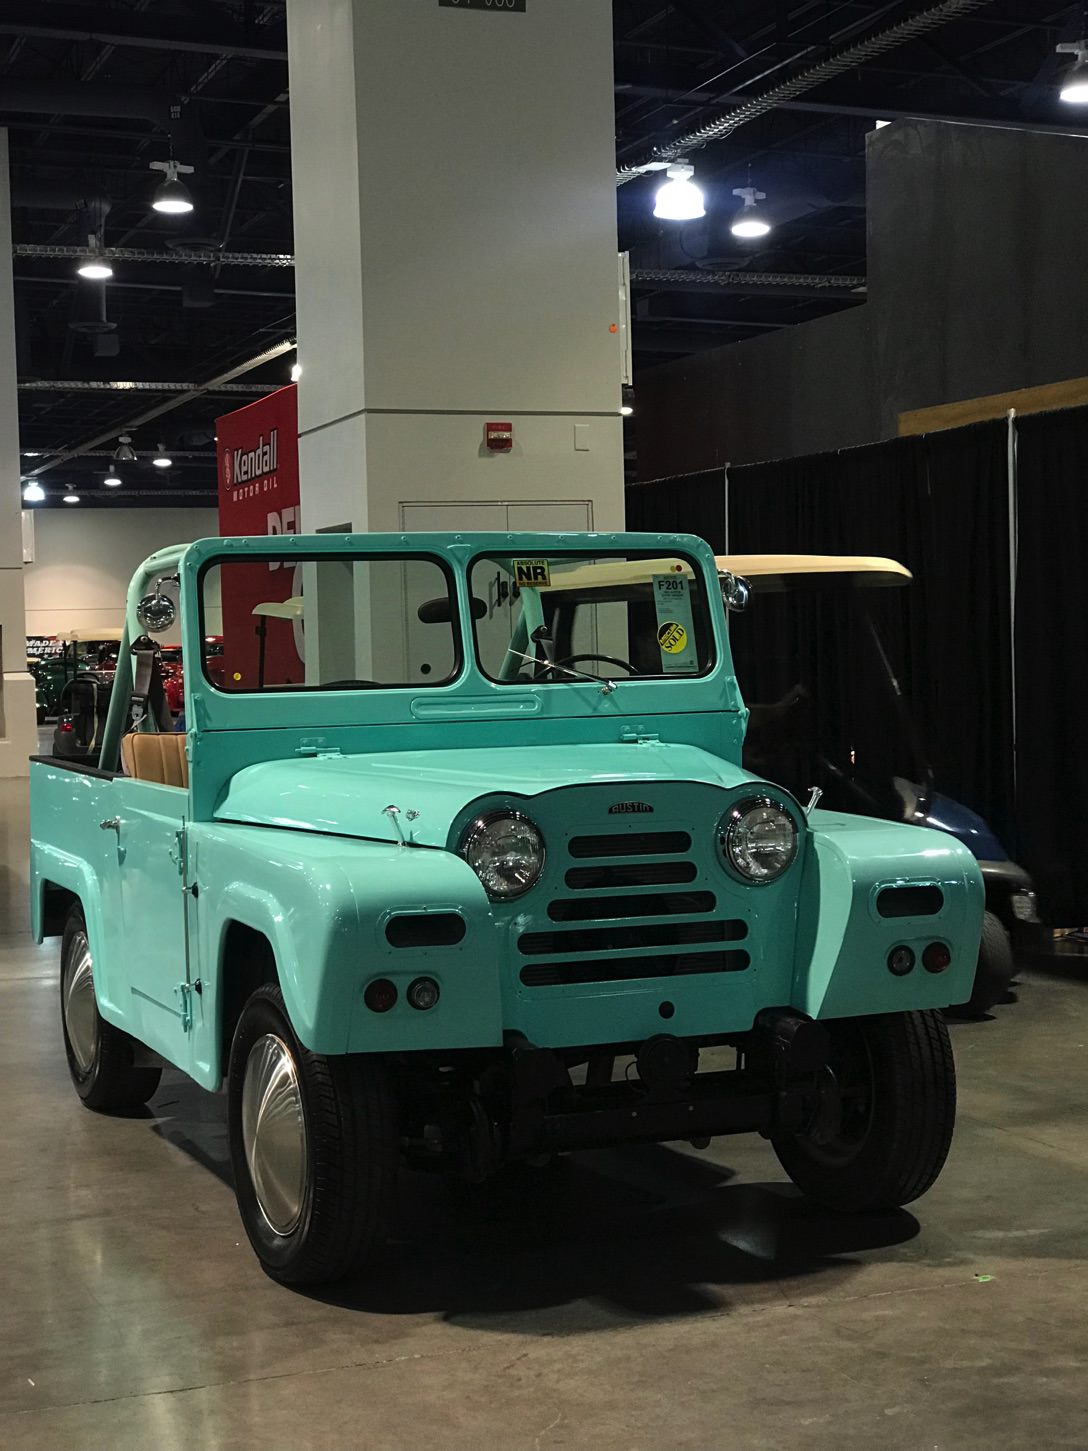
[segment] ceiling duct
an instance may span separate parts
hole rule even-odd
[[[620,167],[617,172],[617,185],[621,186],[647,172],[660,170],[670,162],[706,145],[724,138],[739,127],[773,109],[778,105],[862,65],[896,47],[920,37],[948,22],[986,7],[992,0],[942,0],[891,27],[852,45],[763,93],[731,109],[700,127],[655,148],[643,160]]]
[[[179,160],[200,167],[205,159],[206,150],[204,138],[193,109],[182,104],[179,98],[153,86],[126,86],[109,83],[27,81],[5,77],[0,80],[0,112],[14,112],[47,116],[142,119],[156,126],[170,138],[174,153]]]

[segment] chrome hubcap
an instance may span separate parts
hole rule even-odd
[[[249,1173],[260,1210],[272,1230],[279,1235],[291,1234],[303,1214],[307,1179],[307,1143],[306,1126],[296,1064],[286,1043],[275,1034],[265,1034],[254,1043],[247,1058],[243,1087],[241,1116],[243,1141]]]
[[[73,1057],[80,1072],[86,1074],[93,1067],[97,1045],[97,1014],[93,980],[91,951],[85,934],[78,933],[73,936],[65,965],[62,1002],[66,1032]]]

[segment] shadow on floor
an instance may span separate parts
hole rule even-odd
[[[432,1314],[480,1329],[546,1335],[588,1331],[648,1320],[719,1312],[742,1299],[775,1299],[774,1285],[834,1273],[838,1283],[861,1267],[860,1255],[904,1244],[919,1234],[918,1221],[907,1212],[851,1217],[833,1215],[806,1201],[787,1183],[734,1183],[735,1171],[726,1164],[655,1144],[567,1156],[542,1170],[518,1168],[477,1186],[421,1174],[404,1174],[395,1238],[379,1266],[357,1281],[306,1294],[324,1303],[384,1315]],[[154,1102],[153,1132],[180,1149],[226,1184],[231,1184],[224,1098],[205,1094],[183,1080],[169,1079]]]

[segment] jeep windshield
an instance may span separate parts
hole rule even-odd
[[[252,553],[213,561],[202,570],[202,635],[215,638],[217,659],[204,662],[205,676],[216,689],[232,692],[434,687],[446,684],[458,673],[461,655],[451,570],[446,563],[433,556],[347,554],[308,556],[279,553],[265,557]]]
[[[496,554],[476,557],[469,572],[477,659],[484,674],[499,684],[573,684],[602,681],[617,684],[628,678],[689,678],[705,674],[714,664],[714,644],[701,572],[693,561],[682,556],[610,555],[559,552],[522,558]]]

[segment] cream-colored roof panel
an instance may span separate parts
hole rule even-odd
[[[769,577],[825,576],[850,575],[867,577],[856,582],[866,585],[900,585],[912,580],[911,572],[902,564],[889,558],[870,556],[848,556],[805,554],[731,554],[716,556],[717,568],[754,580]]]

